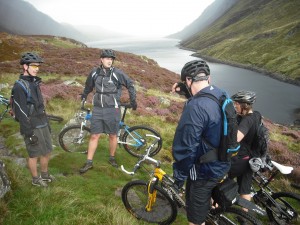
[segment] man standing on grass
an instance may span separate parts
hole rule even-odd
[[[41,78],[37,77],[38,70],[44,60],[34,53],[28,52],[21,56],[20,65],[22,66],[23,72],[20,76],[18,81],[14,85],[12,90],[13,108],[15,119],[20,123],[20,133],[23,135],[29,157],[28,160],[28,167],[32,176],[32,185],[44,187],[48,187],[47,182],[51,182],[54,181],[54,177],[48,173],[48,164],[53,147],[52,146],[50,127],[45,111],[42,94],[40,88]],[[40,175],[37,169],[38,159],[40,163]]]

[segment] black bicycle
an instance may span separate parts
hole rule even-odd
[[[160,135],[157,131],[150,127],[143,125],[139,125],[130,127],[124,122],[127,110],[132,106],[129,104],[122,104],[121,106],[124,110],[119,125],[118,140],[118,144],[123,146],[126,151],[130,154],[136,157],[140,157],[144,153],[147,148],[156,138],[160,139],[152,149],[150,153],[151,156],[155,155],[161,150],[162,144],[162,140]],[[81,107],[81,112],[76,115],[76,120],[78,124],[66,126],[59,134],[59,143],[63,150],[70,152],[86,153],[87,152],[90,135],[90,128],[88,124],[91,118],[91,109],[84,109],[84,102]]]
[[[300,195],[295,193],[282,191],[280,192],[275,192],[270,186],[270,184],[278,174],[290,174],[293,169],[292,167],[282,165],[272,160],[271,163],[265,165],[265,168],[267,168],[269,173],[268,177],[263,173],[259,171],[254,173],[253,175],[252,196],[255,203],[265,208],[269,219],[273,224],[284,225],[282,224],[294,225],[300,225]]]
[[[123,188],[121,194],[123,203],[129,213],[136,218],[150,223],[165,224],[170,224],[174,222],[177,216],[178,211],[178,207],[185,209],[186,207],[184,197],[184,188],[179,190],[175,187],[173,178],[160,168],[161,162],[150,157],[151,148],[160,140],[156,139],[147,149],[146,154],[142,156],[140,160],[136,163],[132,172],[125,170],[122,164],[121,169],[126,173],[132,175],[139,169],[142,163],[147,162],[154,165],[154,170],[150,173],[150,177],[148,181],[140,180],[129,181]],[[211,209],[206,219],[206,224],[217,225],[233,225],[238,224],[259,225],[263,224],[251,214],[246,212],[240,207],[236,207],[232,206],[224,208],[220,207],[211,208]],[[253,203],[248,202],[249,210],[258,210]]]
[[[10,111],[10,100],[1,95],[0,96],[0,104],[5,106],[5,108],[1,114],[0,115],[0,121],[4,118],[5,114]],[[49,120],[58,122],[62,122],[64,119],[62,117],[50,114],[46,114],[48,119]]]

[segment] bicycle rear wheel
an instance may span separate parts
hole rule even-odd
[[[61,117],[49,114],[47,114],[48,119],[54,121],[58,122],[62,122],[64,119]]]
[[[156,200],[153,206],[151,211],[146,211],[145,207],[147,206],[148,200],[147,182],[140,180],[136,180],[128,183],[123,187],[122,192],[122,200],[127,210],[135,217],[140,220],[146,221],[151,223],[166,224],[170,224],[176,219],[177,213],[177,208],[176,204],[169,196],[169,195],[158,186],[155,186],[154,189],[156,192]]]
[[[262,222],[250,214],[240,208],[232,207],[227,207],[225,210],[221,208],[216,208],[211,210],[206,220],[206,224],[210,224],[211,225],[215,224],[220,225],[233,225],[237,224],[258,225],[262,225]]]
[[[122,138],[123,146],[126,151],[132,155],[136,157],[139,157],[146,153],[146,149],[157,139],[154,137],[159,137],[160,139],[151,150],[149,155],[152,156],[156,155],[161,149],[162,145],[162,139],[159,133],[153,129],[149,127],[145,126],[133,126],[128,129],[127,133],[126,130]]]
[[[283,192],[280,192],[272,194],[272,197],[277,204],[282,209],[283,213],[278,210],[273,202],[269,200],[267,203],[268,207],[266,208],[267,214],[270,220],[276,224],[280,225],[284,224],[295,225],[299,225],[300,223],[300,195],[299,195],[295,193]]]
[[[89,141],[90,133],[90,128],[89,128],[85,126],[81,129],[81,125],[72,125],[63,129],[59,134],[59,143],[63,150],[68,152],[87,153]]]

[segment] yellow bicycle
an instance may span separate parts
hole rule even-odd
[[[138,170],[143,162],[148,162],[155,165],[154,171],[152,172],[149,181],[137,180],[128,182],[122,189],[122,200],[127,210],[136,218],[150,223],[165,224],[170,224],[175,221],[176,217],[177,217],[178,207],[185,209],[186,207],[184,197],[184,188],[178,190],[174,184],[174,179],[160,168],[161,162],[149,156],[150,149],[159,141],[158,137],[148,148],[145,155],[142,156],[140,160],[136,163],[132,172],[127,171],[122,164],[121,169],[126,173],[132,175]],[[209,224],[245,224],[254,224],[258,225],[263,224],[251,214],[247,213],[241,209],[241,207],[230,206],[225,208],[220,207],[212,208],[207,216],[206,223]]]

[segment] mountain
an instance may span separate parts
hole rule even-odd
[[[217,59],[222,62],[260,71],[282,80],[300,85],[300,56],[299,52],[300,46],[300,0],[259,0],[239,0],[221,16],[208,26],[199,32],[185,39],[181,43],[182,47],[196,51],[195,55],[209,60],[213,60]]]
[[[202,31],[203,30],[208,27],[220,17],[239,0],[215,0],[212,4],[207,7],[204,11],[196,20],[186,27],[181,31],[174,34],[168,36],[168,37],[177,39],[184,40],[191,37],[195,34]]]
[[[30,3],[20,0],[0,0],[0,32],[6,32],[14,34],[25,35],[50,35],[66,37],[75,39],[82,42],[91,41],[95,41],[100,40],[109,36],[117,36],[115,32],[108,31],[100,27],[94,27],[89,29],[80,27],[77,28],[68,24],[59,23],[47,15],[39,11],[35,8]]]

